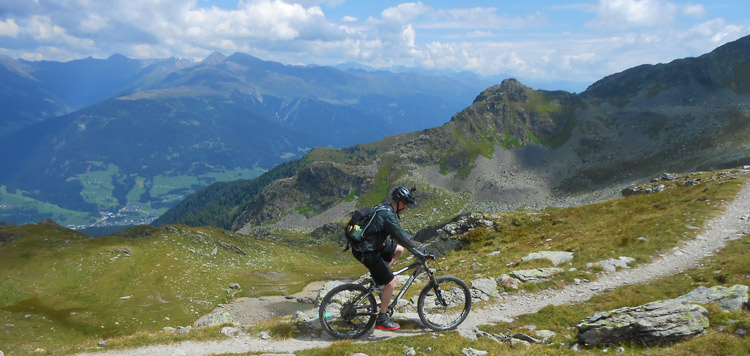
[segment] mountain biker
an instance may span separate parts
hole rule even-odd
[[[367,267],[378,288],[383,288],[380,294],[381,302],[380,308],[376,323],[376,329],[393,331],[399,329],[400,325],[392,321],[387,312],[391,297],[396,284],[396,280],[391,270],[391,266],[401,257],[405,247],[413,254],[420,258],[425,258],[429,255],[426,250],[411,238],[400,225],[400,213],[406,211],[411,205],[415,205],[416,201],[411,191],[405,187],[399,186],[391,193],[391,203],[384,205],[385,209],[377,213],[370,229],[371,233],[364,236],[362,242],[352,247],[352,252],[355,258]],[[390,235],[392,241],[386,241]],[[393,239],[399,243],[394,243]]]

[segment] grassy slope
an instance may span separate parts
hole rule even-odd
[[[12,354],[32,351],[40,347],[49,350],[61,350],[71,345],[93,343],[101,339],[132,334],[141,331],[157,331],[166,326],[186,326],[221,303],[236,297],[283,294],[299,291],[308,282],[358,274],[362,272],[338,247],[316,246],[302,249],[234,234],[212,228],[163,227],[157,230],[143,227],[129,232],[139,238],[109,237],[95,239],[61,227],[39,224],[2,228],[6,232],[22,235],[20,239],[0,246],[0,325],[13,324],[0,332],[0,350]],[[239,292],[228,292],[230,283],[239,283],[242,288]],[[248,254],[243,255],[232,250],[234,245]]]
[[[553,282],[523,286],[527,290],[559,287],[575,278],[596,279],[597,269],[585,269],[586,263],[621,256],[635,257],[638,263],[649,262],[656,253],[668,250],[682,240],[693,238],[700,230],[687,227],[700,227],[711,217],[720,213],[723,202],[732,200],[746,180],[723,177],[720,173],[703,174],[704,184],[693,187],[677,187],[660,193],[616,199],[586,206],[564,209],[547,209],[541,212],[520,212],[503,215],[492,229],[479,229],[464,236],[474,242],[462,250],[451,253],[440,261],[441,266],[449,266],[449,273],[468,280],[489,276],[496,277],[511,270],[552,266],[550,262],[540,260],[523,262],[514,267],[506,267],[507,262],[517,262],[529,252],[549,249],[574,251],[575,258],[567,268],[576,267],[578,272],[567,272]],[[298,351],[296,355],[348,355],[358,352],[373,355],[403,355],[405,347],[413,347],[418,353],[432,354],[428,349],[439,350],[441,354],[461,354],[461,349],[467,347],[488,351],[495,355],[579,355],[560,343],[576,343],[575,324],[598,311],[643,304],[648,302],[682,295],[699,286],[750,284],[750,262],[746,257],[750,250],[750,242],[747,238],[735,242],[697,268],[680,275],[641,285],[621,287],[596,297],[584,304],[546,307],[536,314],[524,315],[514,322],[482,326],[482,330],[509,335],[518,332],[531,333],[522,326],[533,324],[539,329],[547,329],[558,333],[550,345],[533,345],[529,348],[513,349],[508,344],[498,344],[486,339],[468,340],[452,332],[391,339],[376,343],[358,344],[348,341],[336,342],[326,349]],[[750,340],[733,334],[735,329],[750,329],[750,316],[747,312],[725,313],[709,306],[711,325],[707,335],[676,344],[650,348],[635,344],[623,344],[627,354],[662,355],[744,355],[750,352]],[[601,354],[608,347],[600,347],[583,352]],[[487,256],[491,251],[503,251],[500,258]],[[636,239],[642,236],[648,238],[648,243]],[[482,265],[478,270],[471,267],[477,262]],[[708,179],[717,179],[706,184]]]
[[[274,282],[264,279],[270,269],[257,257],[241,256],[219,247],[217,257],[182,263],[195,258],[190,248],[210,254],[213,248],[184,235],[160,230],[158,234],[140,239],[109,238],[93,240],[62,237],[45,245],[38,240],[40,251],[27,257],[35,262],[29,273],[37,279],[3,276],[4,290],[0,323],[15,323],[19,333],[7,338],[0,334],[0,348],[12,343],[13,350],[29,350],[40,345],[54,349],[76,344],[92,345],[97,338],[135,334],[143,340],[111,341],[110,346],[174,341],[153,332],[164,326],[188,325],[196,312],[203,313],[212,308],[193,301],[206,300],[216,303],[229,299],[225,291],[229,283],[239,282],[246,294],[249,285],[256,285],[255,294],[275,292]],[[467,281],[488,276],[495,277],[516,269],[552,266],[548,261],[520,261],[527,253],[545,249],[574,251],[575,258],[567,268],[576,267],[579,271],[566,273],[553,282],[524,286],[526,290],[558,287],[577,278],[597,279],[597,269],[586,269],[586,263],[621,256],[635,257],[639,263],[651,261],[651,257],[695,236],[707,219],[720,213],[723,202],[731,200],[745,181],[719,173],[700,174],[704,184],[692,187],[675,187],[661,193],[617,199],[580,207],[498,215],[493,228],[475,230],[462,237],[472,242],[468,246],[441,259],[438,264],[440,273],[454,274]],[[595,298],[584,305],[549,307],[538,313],[521,317],[515,323],[484,326],[486,330],[505,333],[526,331],[521,326],[533,323],[540,329],[556,331],[555,346],[533,346],[527,350],[517,350],[485,340],[471,341],[449,332],[388,340],[377,343],[358,344],[345,341],[334,343],[326,349],[297,351],[296,355],[348,355],[358,352],[382,355],[403,355],[405,344],[423,352],[429,347],[446,354],[457,354],[464,347],[488,350],[496,354],[563,354],[569,351],[559,343],[575,341],[574,325],[595,311],[640,304],[683,294],[697,286],[750,284],[750,262],[744,258],[750,251],[750,242],[742,240],[705,262],[705,266],[676,277],[640,286],[623,287]],[[273,255],[275,250],[298,256],[283,259],[313,264],[322,268],[279,267],[299,283],[279,279],[289,290],[301,288],[301,281],[362,272],[349,256],[329,247],[303,251],[251,240],[242,242],[220,230],[182,228],[189,234],[196,235],[200,232],[240,247]],[[750,328],[750,318],[741,313],[730,314],[712,313],[712,327],[707,336],[663,348],[644,350],[637,345],[622,345],[635,353],[658,354],[722,354],[726,344],[748,351],[750,343],[732,335],[735,328]],[[131,270],[139,254],[147,255],[143,243],[157,245],[158,256],[142,259],[138,278],[126,277],[128,268],[111,268],[126,262]],[[32,296],[45,296],[44,310],[9,311],[7,305],[21,305]],[[266,327],[279,337],[289,336],[307,327],[296,328],[286,320]],[[132,256],[110,261],[114,256],[109,250],[127,246],[133,250]],[[178,338],[220,337],[216,331],[207,336],[205,332],[195,331]],[[1,271],[19,271],[3,258],[0,262]],[[112,292],[104,291],[88,279],[116,287]],[[62,248],[58,246],[64,238],[71,240],[71,246]],[[57,287],[41,288],[51,277]],[[65,339],[42,341],[53,335],[63,335]],[[87,333],[78,331],[70,321],[78,322]],[[133,283],[145,291],[139,293],[130,287]],[[117,298],[133,294],[131,300],[121,301]],[[491,251],[503,251],[499,256],[489,257]],[[66,301],[55,294],[72,295]],[[75,246],[90,246],[75,253]],[[0,252],[6,255],[8,245],[3,245]],[[518,262],[516,267],[506,267],[508,262]],[[86,306],[72,315],[69,310]],[[407,328],[419,327],[404,321]],[[330,264],[338,259],[340,268]],[[176,266],[151,273],[168,265]],[[22,286],[25,292],[12,292]],[[201,267],[208,261],[213,267]],[[250,267],[241,263],[258,263]],[[60,265],[64,259],[70,266]],[[21,335],[25,342],[16,342]],[[638,240],[642,235],[648,242]],[[152,331],[146,334],[135,330]]]

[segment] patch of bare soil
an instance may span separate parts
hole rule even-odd
[[[244,325],[252,325],[264,320],[287,315],[293,314],[297,311],[303,311],[313,309],[315,305],[308,303],[300,302],[297,300],[314,300],[325,281],[316,281],[309,284],[300,292],[291,295],[283,296],[248,297],[238,298],[227,304],[214,309],[210,314],[228,312],[233,320],[238,323]],[[209,315],[204,315],[193,324],[197,325],[206,319]]]

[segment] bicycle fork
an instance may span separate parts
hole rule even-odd
[[[435,293],[437,300],[440,304],[441,306],[446,307],[449,305],[443,295],[442,291],[440,288],[436,278],[434,276],[433,270],[430,269],[425,266],[425,270],[428,275],[430,280],[434,287],[433,289]]]

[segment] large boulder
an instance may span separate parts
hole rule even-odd
[[[632,341],[647,344],[658,344],[666,342],[673,342],[701,334],[709,326],[708,311],[699,305],[685,303],[675,300],[662,300],[635,307],[628,307],[597,313],[578,324],[578,337],[581,342],[592,345],[605,344],[615,344],[625,341]]]
[[[464,241],[457,237],[453,237],[444,233],[439,233],[438,237],[428,243],[424,244],[425,249],[437,257],[441,257],[445,255],[449,252],[453,250],[461,249],[464,245]]]
[[[701,286],[686,294],[675,299],[684,303],[701,304],[715,304],[726,311],[737,311],[745,308],[748,301],[748,286],[742,285],[735,285],[731,287],[716,286],[709,288]]]

